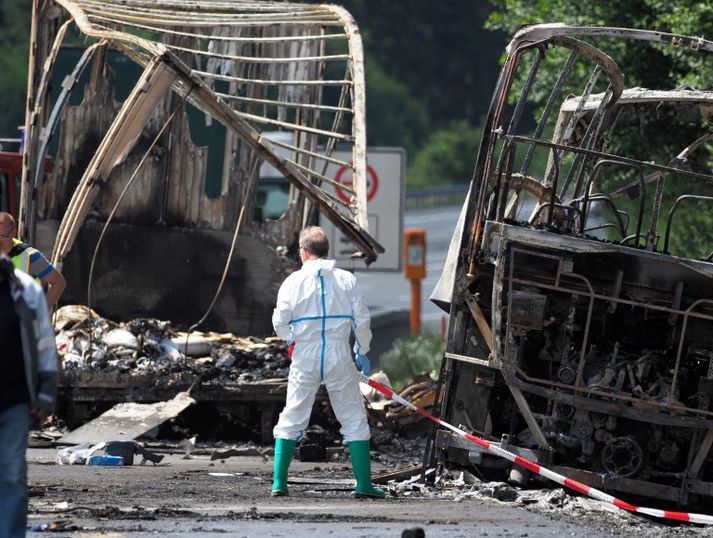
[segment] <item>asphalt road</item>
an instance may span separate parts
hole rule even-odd
[[[448,248],[460,211],[460,205],[408,211],[405,215],[403,228],[423,228],[426,232],[426,276],[421,285],[421,318],[423,329],[436,335],[440,334],[442,319],[447,319],[447,314],[427,300],[440,277]],[[356,272],[365,301],[374,313],[392,310],[409,310],[411,302],[411,290],[409,281],[405,279],[402,273],[383,271],[372,271],[368,270]]]
[[[102,467],[54,465],[55,449],[34,449],[29,451],[30,524],[40,526],[55,522],[68,526],[67,530],[53,534],[70,537],[145,537],[158,535],[196,537],[219,535],[273,537],[298,536],[399,537],[405,529],[422,528],[426,536],[459,537],[484,536],[529,537],[562,536],[648,538],[691,536],[713,536],[711,528],[655,521],[615,511],[609,506],[558,490],[518,491],[509,500],[493,492],[514,490],[454,481],[433,486],[393,487],[385,500],[359,500],[352,497],[352,475],[346,455],[337,461],[316,463],[294,461],[290,473],[290,497],[273,499],[269,494],[273,457],[248,456],[212,461],[206,454],[183,460],[180,454],[169,454],[160,466]],[[428,301],[428,295],[438,279],[458,215],[458,206],[409,212],[406,216],[405,227],[425,227],[427,240],[427,277],[423,284],[423,320],[426,327],[437,333],[443,313]],[[410,305],[409,284],[401,274],[372,271],[358,274],[367,303],[376,311],[406,309]],[[391,452],[374,454],[374,474],[420,463],[420,457],[406,461],[396,460]],[[31,532],[28,536],[41,536],[47,533]]]
[[[30,525],[57,524],[69,526],[66,531],[52,534],[68,537],[144,537],[161,535],[193,537],[214,536],[284,537],[289,536],[400,537],[404,530],[420,526],[427,536],[457,537],[486,536],[531,537],[568,536],[588,537],[625,536],[618,528],[601,528],[596,523],[602,512],[596,511],[585,520],[574,515],[533,513],[514,501],[509,503],[469,496],[467,486],[427,491],[396,491],[384,500],[355,499],[351,492],[353,484],[349,463],[345,461],[314,463],[294,461],[290,469],[290,497],[274,498],[269,495],[272,466],[272,457],[235,457],[222,461],[211,461],[207,455],[184,459],[180,455],[169,455],[159,466],[99,467],[54,464],[55,449],[35,449],[29,451]],[[384,464],[374,461],[375,473],[384,470]],[[28,536],[39,536],[47,534],[30,532]],[[632,528],[623,520],[625,529]]]

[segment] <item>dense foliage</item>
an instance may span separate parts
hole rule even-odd
[[[496,7],[486,23],[489,28],[503,30],[509,35],[525,25],[547,22],[562,22],[567,24],[608,26],[638,28],[706,37],[710,39],[713,35],[713,4],[696,0],[679,0],[672,2],[665,0],[598,0],[586,3],[563,0],[532,1],[528,0],[489,0]],[[688,55],[683,51],[670,47],[663,47],[657,50],[654,57],[650,53],[641,57],[643,47],[621,45],[614,59],[619,63],[627,66],[627,86],[651,87],[659,85],[662,80],[670,78],[673,86],[687,85],[702,89],[711,87],[713,68],[711,62],[703,63],[702,56]]]
[[[409,179],[411,187],[420,188],[445,185],[455,183],[466,183],[472,178],[474,157],[474,149],[478,146],[482,133],[482,129],[473,127],[465,120],[453,120],[446,128],[436,131],[427,138],[422,148],[416,155],[412,165]]]
[[[24,124],[25,90],[27,79],[28,41],[30,18],[30,3],[25,0],[1,0],[0,5],[0,50],[4,51],[0,58],[0,91],[3,97],[0,101],[0,138],[19,137],[18,126]]]
[[[341,0],[341,4],[351,12],[361,28],[366,52],[367,71],[367,120],[369,145],[405,146],[408,156],[407,186],[414,188],[464,183],[470,180],[479,140],[477,128],[486,112],[499,69],[498,61],[508,37],[504,33],[483,29],[491,8],[486,2],[474,2],[469,0],[388,2],[380,0]]]

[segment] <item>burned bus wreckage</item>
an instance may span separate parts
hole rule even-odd
[[[370,264],[383,249],[369,233],[366,203],[365,81],[361,35],[350,14],[340,6],[268,1],[108,0],[49,0],[34,2],[22,186],[19,207],[19,236],[44,250],[69,278],[62,303],[86,306],[107,320],[89,315],[67,326],[65,374],[59,397],[68,405],[100,408],[117,401],[155,401],[195,383],[199,373],[189,368],[174,376],[175,365],[166,370],[146,368],[147,362],[184,352],[183,346],[169,342],[177,326],[259,338],[272,335],[271,315],[278,286],[297,263],[299,229],[323,215],[354,245],[354,257]],[[276,342],[231,345],[225,339],[202,354],[213,371],[218,362],[250,366],[266,352],[277,366],[272,377],[284,377],[286,358]],[[233,373],[203,397],[269,402],[265,425],[284,396],[285,383],[250,388],[245,376]],[[334,196],[334,180],[324,174],[328,164],[347,168],[352,184],[339,184],[342,197]],[[105,335],[116,328],[128,344],[117,357]],[[55,157],[51,174],[46,175],[41,165],[50,151]],[[331,156],[338,144],[352,156],[344,161]],[[145,323],[115,326],[138,318],[152,318]],[[173,330],[162,323],[154,320],[170,320]],[[265,168],[273,183],[265,183]]]
[[[524,28],[513,38],[491,103],[471,185],[442,276],[430,299],[449,311],[448,338],[442,373],[441,419],[596,488],[694,505],[713,496],[713,236],[696,219],[713,204],[710,116],[713,112],[713,92],[682,88],[626,88],[626,65],[618,65],[616,57],[640,58],[622,51],[640,51],[648,47],[660,54],[698,55],[701,63],[709,60],[713,44],[703,39],[649,31],[550,24]],[[447,430],[434,432],[433,449],[436,460],[449,466],[472,467],[522,483],[531,478],[526,471],[486,454],[478,447]],[[532,124],[525,120],[533,95],[541,105]]]
[[[51,247],[52,260],[72,276],[63,302],[86,304],[109,317],[123,319],[141,312],[177,322],[192,323],[207,310],[209,328],[247,335],[271,334],[270,320],[274,292],[285,273],[279,251],[294,255],[297,232],[319,212],[333,222],[351,241],[368,264],[384,249],[369,235],[366,208],[365,94],[361,37],[349,13],[339,7],[277,2],[61,0],[40,3],[34,15],[24,173],[20,209],[20,237]],[[259,169],[264,164],[286,179],[279,194],[287,199],[283,216],[264,219]],[[329,193],[333,180],[323,175],[336,144],[349,144],[353,158],[337,164],[351,168],[352,184],[339,186],[351,195],[349,203]],[[78,40],[85,45],[71,73],[53,84],[53,71],[64,42],[75,47]],[[50,179],[44,182],[37,166],[52,144],[56,144],[56,164]],[[227,277],[214,305],[209,309],[224,270]],[[118,73],[109,59],[118,56],[124,69]],[[211,143],[194,143],[194,133]]]

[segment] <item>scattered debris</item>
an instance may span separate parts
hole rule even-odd
[[[424,456],[426,441],[425,437],[419,437],[411,439],[407,439],[399,436],[389,429],[376,427],[372,427],[371,432],[371,444],[373,455],[373,459],[391,468],[400,469],[414,466],[422,464]]]
[[[56,463],[60,465],[85,465],[90,457],[96,452],[104,448],[106,443],[102,442],[95,444],[86,442],[80,444],[64,448],[59,450],[55,459]]]
[[[83,306],[69,305],[59,309],[55,319],[58,347],[62,364],[61,384],[71,385],[86,378],[89,373],[124,378],[146,375],[159,376],[164,387],[184,383],[188,378],[199,379],[203,382],[246,382],[287,377],[289,362],[284,343],[277,338],[238,337],[229,333],[207,333],[195,332],[190,334],[174,331],[170,322],[152,319],[134,319],[124,324],[105,319]]]
[[[227,449],[215,449],[210,457],[210,461],[223,460],[235,456],[261,456],[264,460],[268,460],[268,454],[272,455],[272,449],[264,449],[257,447],[232,447]]]
[[[386,484],[391,481],[402,480],[416,476],[420,476],[423,470],[423,466],[421,464],[416,466],[411,466],[375,475],[372,479],[373,484]]]
[[[87,459],[86,465],[93,466],[112,466],[112,467],[125,465],[121,456],[114,456],[103,454],[99,455],[94,455]]]
[[[134,455],[138,454],[142,456],[141,466],[148,460],[155,465],[161,462],[164,456],[149,451],[142,444],[132,441],[112,441],[93,444],[89,443],[84,443],[60,449],[55,459],[56,463],[62,465],[124,465],[129,466],[134,464]],[[110,458],[117,458],[121,461],[108,460],[104,463],[94,459],[103,456]]]
[[[383,410],[383,408],[391,402],[384,394],[365,384],[360,383],[360,391],[368,403],[368,408],[376,410]],[[370,375],[371,378],[386,386],[392,386],[391,382],[387,374],[381,370]]]
[[[312,427],[306,431],[298,445],[299,460],[305,462],[322,462],[327,461],[327,434],[320,428]]]
[[[408,407],[402,405],[392,400],[389,405],[385,407],[386,414],[384,419],[389,423],[394,424],[399,435],[412,438],[422,435],[430,429],[431,425],[428,420]],[[436,394],[437,382],[426,373],[417,377],[398,394],[425,411],[432,413]]]
[[[139,317],[122,324],[103,318],[83,306],[67,306],[59,309],[56,318],[57,339],[62,365],[60,376],[57,413],[72,429],[82,425],[118,403],[125,402],[152,403],[173,398],[177,392],[189,391],[196,401],[207,405],[201,418],[194,417],[192,422],[198,421],[198,432],[186,431],[182,436],[189,437],[196,433],[215,438],[217,433],[229,430],[246,438],[227,437],[236,440],[252,439],[269,442],[275,417],[284,401],[289,364],[284,343],[276,338],[238,337],[230,333],[198,332],[187,333],[175,331],[170,322]],[[178,424],[170,425],[179,433]],[[110,436],[112,440],[127,439]]]
[[[59,444],[98,443],[105,439],[117,440],[132,440],[151,430],[165,421],[177,415],[196,401],[186,392],[180,392],[171,400],[152,404],[124,403],[118,404],[94,420],[71,432],[59,439]]]
[[[39,430],[31,430],[29,435],[28,446],[32,448],[45,448],[53,446],[59,438],[66,434],[66,430],[59,420],[55,419],[53,423],[51,423]]]
[[[132,441],[113,441],[107,443],[105,449],[106,454],[112,456],[118,456],[122,457],[124,465],[133,465],[135,455],[139,455],[143,457],[139,465],[143,465],[148,461],[155,465],[159,463],[163,460],[164,455],[159,455],[146,449],[142,444]]]
[[[79,529],[77,528],[71,520],[60,520],[47,523],[35,523],[27,526],[27,532],[71,532]]]
[[[431,427],[429,421],[411,409],[385,397],[385,396],[362,382],[360,386],[363,395],[368,403],[368,411],[371,422],[389,429],[400,437],[411,439],[418,437],[428,432]],[[437,382],[427,374],[419,375],[398,394],[426,411],[432,412],[436,392]],[[369,377],[386,386],[391,386],[388,376],[383,372],[378,372]]]
[[[227,429],[256,432],[250,438],[267,444],[272,441],[272,427],[284,400],[290,363],[284,343],[277,338],[238,337],[229,333],[177,332],[168,321],[140,318],[120,323],[103,318],[84,306],[70,305],[59,309],[54,320],[62,364],[59,395],[59,416],[74,428],[94,419],[104,411],[116,405],[120,417],[127,418],[126,413],[148,413],[150,408],[134,407],[172,398],[177,392],[189,390],[194,401],[218,406],[206,410],[199,420],[201,428],[211,421],[221,432]],[[407,409],[383,398],[373,391],[367,394],[371,423],[390,429],[388,435],[415,438],[423,434],[428,426],[421,417]],[[112,422],[88,438],[69,437],[59,442],[70,444],[108,440],[130,440],[149,431],[152,427],[140,432],[130,429],[126,423],[115,423],[112,414]],[[436,382],[427,376],[420,376],[402,392],[428,410],[433,402]],[[300,449],[304,461],[324,461],[332,457],[325,452],[337,441],[331,434],[323,442],[304,440]],[[324,417],[324,430],[338,430],[324,391],[320,391],[316,400],[320,415]],[[205,438],[206,432],[188,428],[182,433],[186,439],[198,434]],[[388,385],[388,377],[380,372],[376,377]],[[173,424],[177,434],[181,428]],[[123,431],[119,437],[113,431]]]
[[[193,435],[193,437],[185,439],[178,444],[178,448],[183,448],[185,451],[182,457],[184,459],[192,459],[192,453],[195,448],[196,441],[197,437]]]

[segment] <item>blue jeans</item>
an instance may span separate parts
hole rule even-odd
[[[9,538],[22,537],[26,536],[27,518],[27,465],[26,460],[27,440],[30,423],[29,404],[20,404],[0,412],[0,536]]]

